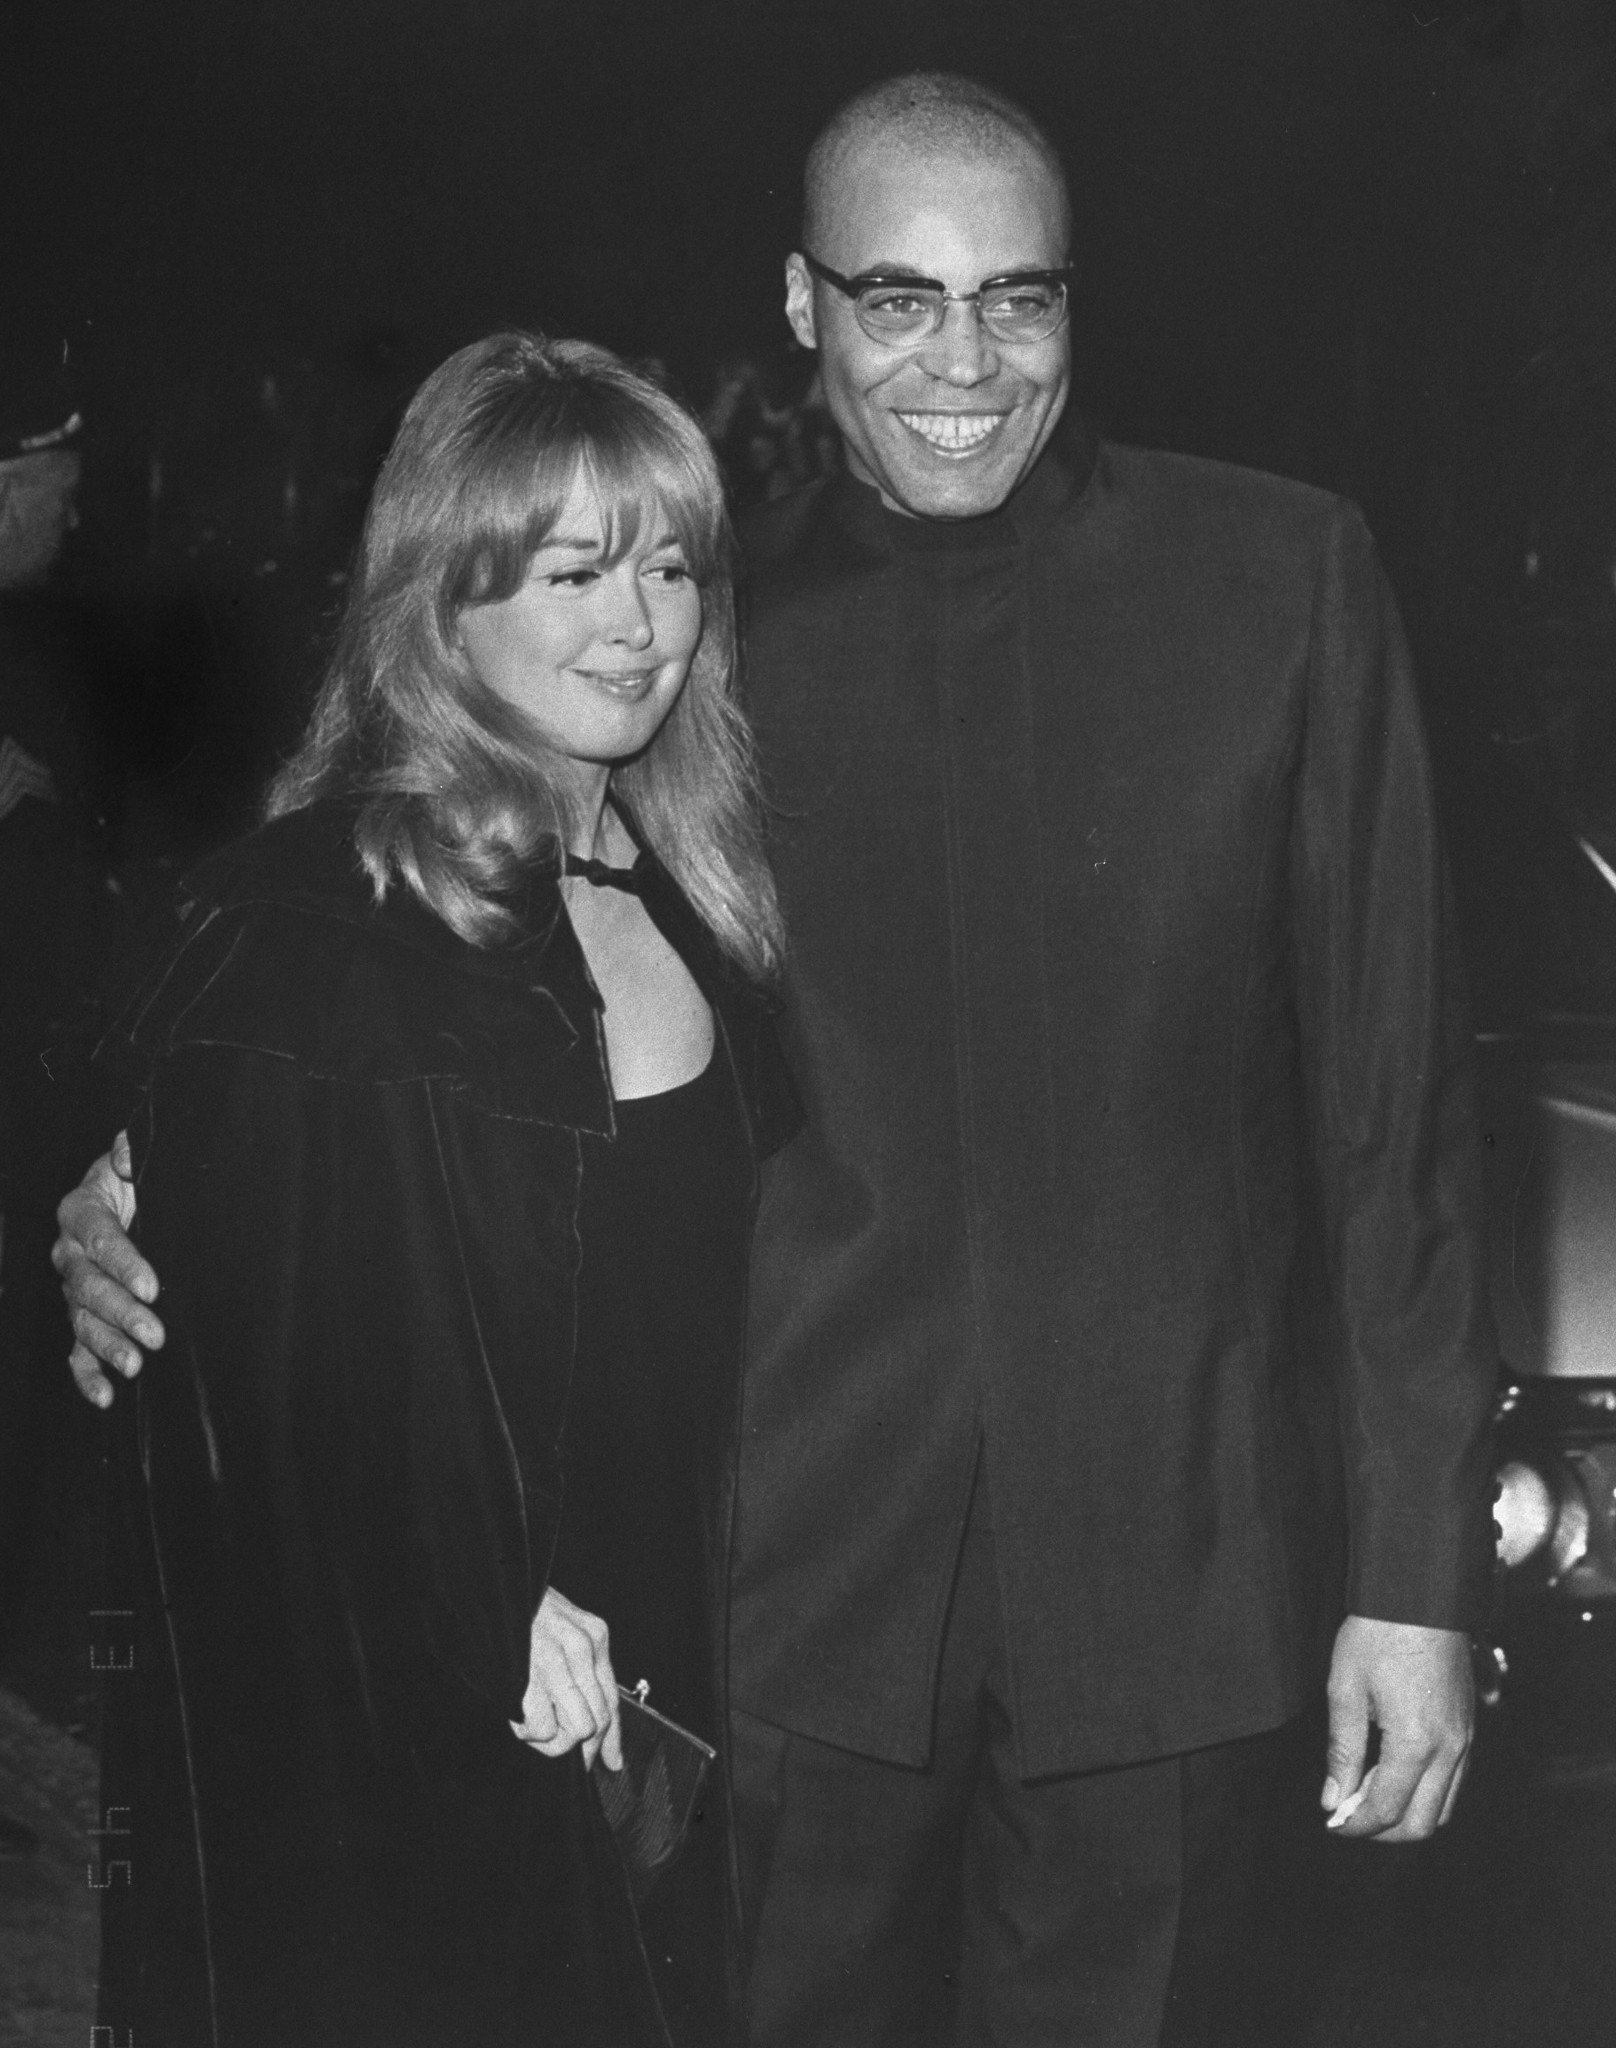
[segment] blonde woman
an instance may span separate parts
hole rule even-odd
[[[108,1893],[102,2018],[122,2037],[246,2048],[723,2042],[734,2030],[734,1913],[723,1770],[714,1773],[687,1852],[638,1911],[588,1770],[620,1764],[619,1680],[712,1744],[723,1742],[722,1637],[746,1254],[758,1160],[791,1133],[797,1113],[768,1018],[782,935],[755,819],[748,737],[732,696],[733,634],[721,485],[700,429],[662,393],[600,348],[505,333],[458,352],[416,394],[376,487],[336,656],[300,750],[272,785],[265,825],[193,876],[182,931],[122,1024],[141,1247],[164,1275],[168,1357],[117,1410],[136,1656],[126,1713],[113,1689],[106,1797],[128,1813],[135,1883]]]

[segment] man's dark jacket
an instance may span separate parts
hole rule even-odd
[[[164,1277],[168,1349],[113,1416],[131,1519],[129,1615],[102,1618],[111,1738],[103,1795],[121,1830],[102,1844],[106,1915],[101,2018],[115,2033],[181,2048],[500,2048],[665,2042],[620,1863],[576,1755],[554,1763],[518,1742],[532,1620],[545,1587],[562,1502],[559,1457],[573,1362],[582,1133],[614,1130],[595,993],[552,878],[535,877],[515,942],[473,950],[399,887],[378,907],[352,848],[352,813],[322,805],[269,826],[194,876],[195,907],[117,1036],[142,1095],[133,1118],[141,1242]],[[643,898],[698,976],[758,1155],[788,1137],[797,1115],[765,1002],[725,960],[654,862]],[[711,1592],[721,1640],[736,1424],[734,1404],[708,1418]]]
[[[807,1096],[808,1129],[767,1171],[755,1264],[732,1633],[734,1702],[783,1726],[892,1761],[922,1762],[950,1581],[979,1443],[991,1507],[1023,1772],[1043,1775],[1169,1754],[1279,1725],[1304,1703],[1341,1613],[1464,1628],[1483,1612],[1491,1547],[1486,1430],[1493,1359],[1482,1286],[1468,1044],[1418,709],[1395,608],[1357,512],[1319,490],[1203,461],[1086,443],[1071,431],[999,513],[964,523],[902,518],[848,477],[770,506],[749,533],[748,686],[774,811],[774,855],[792,947],[787,1053]]]

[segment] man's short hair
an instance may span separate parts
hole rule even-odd
[[[1067,185],[1059,154],[1044,129],[1016,102],[982,82],[952,73],[921,71],[881,81],[857,91],[836,110],[812,144],[805,163],[802,247],[812,250],[821,245],[829,216],[832,190],[840,166],[859,145],[877,134],[919,154],[945,152],[997,164],[1031,152],[1045,167],[1059,189],[1069,216]]]

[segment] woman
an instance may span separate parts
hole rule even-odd
[[[110,1681],[106,1800],[127,1809],[133,1882],[108,1888],[102,2021],[169,2044],[554,2044],[722,2041],[734,2030],[733,1890],[721,1770],[687,1849],[638,1914],[588,1769],[621,1763],[617,1678],[711,1743],[724,1729],[721,1648],[746,1252],[757,1162],[796,1122],[763,991],[781,956],[777,911],[755,824],[747,737],[731,694],[733,643],[721,485],[700,430],[665,396],[601,349],[506,333],[455,354],[416,394],[375,489],[337,653],[301,749],[272,785],[266,826],[198,873],[184,929],[120,1031],[141,1090],[131,1124],[143,1245],[164,1276],[169,1355],[127,1404],[133,1674]]]

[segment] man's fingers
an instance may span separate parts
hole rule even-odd
[[[149,1311],[141,1308],[121,1286],[82,1261],[70,1261],[63,1278],[63,1292],[76,1337],[106,1363],[124,1372],[138,1368],[143,1350],[161,1348],[163,1327]]]
[[[126,1131],[119,1131],[109,1152],[96,1159],[81,1179],[80,1192],[104,1205],[126,1231],[135,1215],[136,1199],[133,1184],[132,1151]]]
[[[1349,1614],[1338,1630],[1330,1674],[1330,1774],[1322,1802],[1335,1813],[1335,1829],[1343,1835],[1395,1842],[1423,1839],[1432,1833],[1449,1810],[1464,1766],[1474,1721],[1473,1679],[1468,1640],[1458,1631]],[[1380,1752],[1359,1808],[1349,1816],[1340,1815],[1341,1800],[1351,1792],[1351,1763],[1360,1752],[1370,1718],[1381,1731]]]
[[[80,1308],[72,1311],[70,1321],[75,1340],[74,1351],[83,1351],[126,1378],[132,1378],[138,1373],[142,1359],[141,1351],[130,1345],[118,1330],[88,1310]]]
[[[104,1221],[84,1239],[85,1252],[103,1274],[117,1283],[141,1304],[149,1305],[157,1299],[159,1282],[155,1271],[136,1249],[130,1239],[112,1221]],[[160,1338],[161,1326],[146,1308],[146,1320]]]
[[[1424,1841],[1433,1835],[1451,1807],[1465,1768],[1469,1745],[1461,1736],[1443,1737],[1424,1753],[1423,1762],[1406,1797],[1376,1839],[1389,1843]]]
[[[63,1213],[67,1207],[65,1201],[58,1213],[68,1245],[76,1247],[93,1272],[134,1299],[134,1307],[155,1301],[159,1290],[158,1276],[111,1214],[101,1204],[87,1205],[88,1213],[77,1217],[77,1227],[69,1230]],[[156,1320],[147,1307],[145,1313],[155,1326]],[[70,1261],[74,1253],[69,1249],[63,1257]]]
[[[120,1279],[112,1277],[76,1246],[70,1245],[54,1261],[63,1281],[63,1292],[77,1330],[80,1316],[89,1317],[102,1328],[109,1329],[127,1354],[135,1346],[147,1351],[161,1348],[165,1333],[160,1319],[136,1299]],[[107,1363],[120,1364],[88,1331],[80,1330],[81,1339]]]
[[[1360,1690],[1332,1688],[1329,1698],[1329,1730],[1326,1760],[1326,1776],[1321,1792],[1321,1804],[1330,1812],[1357,1793],[1363,1781],[1368,1750],[1369,1716],[1367,1701]]]
[[[1445,1826],[1450,1820],[1468,1772],[1469,1758],[1469,1749],[1468,1745],[1451,1775],[1436,1824],[1438,1828]]]
[[[97,1360],[82,1344],[75,1343],[70,1354],[69,1366],[81,1395],[99,1408],[108,1408],[114,1397],[114,1389],[103,1373]]]
[[[1458,1738],[1437,1740],[1414,1751],[1402,1750],[1388,1737],[1375,1767],[1366,1777],[1363,1804],[1334,1830],[1344,1836],[1394,1844],[1427,1840],[1451,1815],[1466,1768],[1468,1745]]]
[[[1401,1821],[1421,1781],[1423,1765],[1392,1756],[1383,1742],[1382,1754],[1364,1782],[1364,1798],[1356,1811],[1334,1831],[1346,1838],[1358,1838],[1382,1835]]]
[[[1357,1815],[1339,1831],[1344,1835],[1359,1835],[1387,1846],[1427,1840],[1438,1824],[1448,1773],[1435,1770],[1423,1775],[1408,1791],[1387,1795],[1384,1809],[1371,1797]]]

